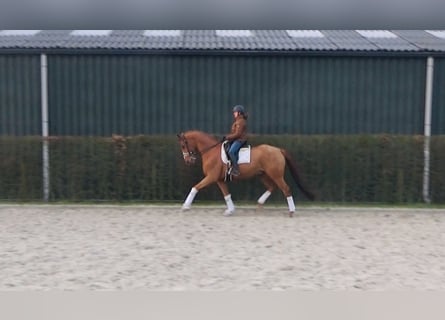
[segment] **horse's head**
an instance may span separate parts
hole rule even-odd
[[[195,163],[197,158],[196,153],[197,155],[196,149],[196,145],[194,141],[190,139],[187,139],[186,134],[184,133],[179,133],[181,134],[177,134],[178,140],[179,141],[184,160],[187,165],[191,165]]]

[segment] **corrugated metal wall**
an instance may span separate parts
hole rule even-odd
[[[432,122],[432,134],[445,134],[445,58],[435,58],[434,78],[433,99]]]
[[[234,104],[245,104],[250,114],[250,132],[260,134],[315,134],[395,133],[402,134],[422,134],[424,101],[426,58],[355,57],[301,57],[279,56],[215,56],[91,55],[59,55],[49,57],[48,63],[49,81],[50,135],[110,135],[114,133],[127,135],[144,134],[171,134],[190,129],[198,129],[218,134],[227,132],[232,121],[231,108]]]
[[[40,57],[37,55],[0,55],[0,135],[19,135],[41,135],[41,112],[40,71]]]

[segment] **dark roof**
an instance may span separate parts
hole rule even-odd
[[[436,36],[424,30],[390,30],[392,37],[383,38],[365,37],[356,30],[317,30],[321,37],[291,37],[286,30],[251,30],[252,36],[227,36],[218,36],[216,30],[182,30],[172,34],[180,34],[172,36],[159,35],[155,36],[144,36],[144,30],[113,30],[106,36],[87,36],[71,35],[72,30],[42,30],[34,35],[15,35],[3,34],[0,30],[0,51],[27,51],[31,50],[50,51],[65,50],[72,51],[80,50],[157,51],[173,50],[182,51],[221,51],[290,52],[351,52],[434,53],[445,54],[445,39]]]

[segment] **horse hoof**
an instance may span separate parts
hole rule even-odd
[[[291,219],[294,215],[294,211],[290,211],[289,213],[289,217],[291,217]]]
[[[191,206],[187,206],[183,205],[182,207],[182,211],[189,211],[191,208]]]
[[[259,203],[258,202],[257,209],[258,210],[263,210],[264,209],[264,205]]]
[[[226,210],[225,211],[223,214],[225,216],[230,216],[234,214],[234,211]]]

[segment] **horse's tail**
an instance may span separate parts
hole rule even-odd
[[[314,194],[311,192],[303,185],[302,180],[300,177],[296,162],[295,161],[290,154],[286,150],[282,149],[280,149],[282,154],[284,155],[286,162],[287,165],[289,169],[294,180],[300,189],[305,195],[308,199],[313,201],[315,198]]]

